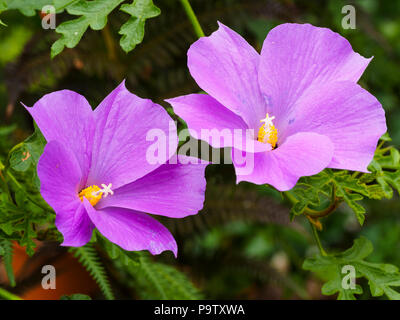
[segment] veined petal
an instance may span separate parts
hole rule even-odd
[[[193,94],[165,100],[173,106],[174,112],[188,124],[189,130],[193,137],[205,141],[215,148],[228,147],[234,146],[235,148],[252,152],[263,152],[271,150],[271,145],[259,142],[254,136],[258,133],[254,129],[250,129],[242,118],[224,106],[215,99],[209,95],[203,94]]]
[[[78,208],[75,210],[66,207],[63,211],[56,211],[56,217],[55,224],[58,230],[63,234],[64,240],[61,244],[63,246],[67,246],[78,247],[83,246],[89,242],[91,238],[94,226],[88,215],[83,203],[80,201]]]
[[[177,142],[176,126],[166,111],[160,106],[147,99],[140,98],[128,91],[123,81],[96,109],[95,114],[97,126],[94,141],[92,167],[89,175],[88,184],[111,184],[115,189],[130,182],[134,181],[152,171],[164,163],[176,152]],[[147,136],[153,131],[161,132],[165,138],[162,143],[165,147],[165,154],[161,156],[163,160],[162,163],[154,163],[147,159],[147,151],[154,142]]]
[[[354,52],[350,44],[345,38],[329,29],[315,27],[309,24],[281,24],[270,31],[264,42],[261,54],[259,73],[260,88],[268,102],[268,112],[275,115],[277,128],[282,132],[286,129],[287,125],[292,119],[292,115],[296,101],[302,97],[308,95],[311,91],[328,86],[335,81],[346,81],[357,82],[371,59],[367,59]]]
[[[258,69],[260,56],[253,47],[249,44],[238,34],[221,23],[219,23],[219,29],[210,36],[201,38],[192,44],[188,52],[188,66],[191,74],[201,88],[233,112],[242,117],[250,128],[258,129],[260,119],[265,118],[266,106],[259,88],[258,79]]]
[[[247,154],[243,155],[247,158],[247,163],[238,160],[237,153],[235,156],[235,150],[232,150],[232,156],[237,178],[237,182],[246,181],[258,184],[269,184],[281,191],[287,191],[294,187],[300,177],[313,175],[318,173],[328,166],[332,159],[334,148],[332,143],[328,137],[316,133],[306,132],[301,132],[287,138],[285,142],[273,151],[262,153]]]
[[[205,169],[207,165],[202,163],[196,164],[189,163],[193,158],[180,155],[178,164],[164,164],[149,174],[139,179],[116,190],[113,196],[102,199],[97,206],[99,209],[107,207],[121,207],[138,211],[175,218],[182,218],[187,216],[197,214],[202,209],[204,201],[206,184],[205,176]]]
[[[95,128],[94,117],[91,107],[85,98],[77,93],[67,90],[63,90],[48,94],[43,97],[31,108],[25,106],[26,110],[30,113],[33,118],[48,142],[54,140],[59,142],[68,150],[70,150],[78,162],[81,169],[83,182],[85,182],[91,163],[91,150]]]
[[[367,167],[372,160],[377,146],[378,140],[387,130],[384,110],[378,100],[367,91],[354,82],[346,81],[332,83],[328,86],[318,90],[313,91],[310,95],[298,101],[292,123],[285,134],[290,135],[304,130],[318,133],[329,137],[334,145],[334,155],[329,167],[333,168],[351,170],[364,172],[368,172]]]
[[[64,236],[64,241],[62,245],[69,246],[81,246],[87,243],[90,239],[92,233],[93,227],[84,207],[78,196],[81,180],[81,168],[73,153],[62,146],[60,142],[56,141],[52,141],[47,144],[41,157],[38,163],[38,175],[41,182],[41,194],[45,200],[56,212],[56,219],[55,223],[57,228]]]
[[[102,235],[112,242],[118,245],[125,250],[130,251],[134,251],[147,250],[154,255],[159,254],[164,251],[169,250],[173,252],[177,257],[177,245],[173,237],[166,227],[165,227],[155,219],[146,214],[121,208],[106,208],[99,210],[95,210],[85,197],[84,204],[91,220]]]

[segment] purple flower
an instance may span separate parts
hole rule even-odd
[[[193,94],[168,100],[178,115],[187,122],[189,128],[198,132],[202,129],[233,130],[238,129],[250,131],[244,135],[246,147],[242,147],[240,141],[241,135],[233,134],[233,139],[224,142],[207,139],[213,147],[233,147],[232,156],[238,182],[247,181],[259,184],[270,184],[282,191],[291,189],[301,176],[315,175],[326,167],[368,172],[367,167],[373,157],[377,142],[386,129],[384,110],[376,98],[359,86],[357,82],[370,61],[354,52],[346,39],[326,28],[318,28],[308,24],[282,24],[270,31],[259,54],[238,34],[220,23],[218,30],[208,37],[201,38],[192,45],[188,52],[188,66],[193,77],[201,88],[210,95]],[[237,160],[237,153],[254,159],[254,169],[248,172]]]
[[[165,250],[171,250],[177,256],[177,246],[173,237],[167,229],[156,220],[145,213],[177,218],[195,214],[202,208],[206,182],[204,176],[205,164],[189,164],[153,163],[146,160],[146,153],[152,142],[147,140],[147,133],[152,129],[161,130],[170,136],[170,146],[165,150],[170,150],[166,156],[166,161],[175,153],[177,140],[176,127],[167,113],[162,107],[147,99],[142,99],[130,93],[123,82],[93,111],[86,99],[77,93],[65,90],[51,93],[43,97],[31,108],[26,108],[34,119],[48,142],[38,164],[38,173],[41,183],[41,193],[46,202],[56,211],[56,226],[64,237],[63,246],[82,246],[88,242],[95,227],[107,238],[124,249],[132,251],[148,250],[153,254],[158,254]]]

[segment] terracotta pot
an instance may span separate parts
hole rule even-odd
[[[50,243],[38,243],[35,254],[30,258],[25,252],[25,249],[16,244],[14,245],[13,268],[17,286],[9,290],[26,300],[58,300],[63,295],[70,295],[76,293],[86,294],[92,297],[98,294],[99,290],[96,284],[84,267],[74,257],[58,244]],[[44,289],[41,284],[43,278],[48,273],[42,274],[42,268],[45,265],[54,265],[56,273],[56,289]],[[0,264],[0,285],[4,284],[8,285],[8,280],[6,276],[4,266]]]

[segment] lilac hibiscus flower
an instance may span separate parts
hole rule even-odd
[[[282,24],[270,31],[259,54],[238,34],[220,23],[219,29],[210,36],[201,38],[192,45],[188,52],[188,66],[193,77],[201,88],[209,94],[192,94],[167,100],[173,107],[175,112],[197,133],[202,129],[215,130],[247,131],[244,135],[245,148],[241,143],[242,134],[232,134],[233,139],[207,139],[213,147],[233,147],[232,156],[238,182],[247,181],[259,184],[269,184],[282,191],[291,189],[301,176],[315,175],[326,167],[368,172],[367,167],[373,157],[379,137],[386,132],[385,112],[376,98],[359,86],[357,82],[370,61],[354,52],[346,39],[326,28],[320,28],[307,24]],[[237,149],[242,156],[251,155],[254,161],[253,170],[247,170],[236,159]]]
[[[132,251],[148,250],[153,254],[158,254],[165,250],[171,250],[177,256],[177,246],[173,237],[165,227],[146,213],[176,218],[180,218],[197,213],[203,206],[206,180],[204,176],[205,164],[183,164],[183,161],[160,163],[147,160],[146,156],[149,146],[155,143],[146,138],[150,129],[160,130],[169,135],[170,146],[165,150],[170,150],[166,156],[166,161],[175,153],[177,140],[176,127],[165,110],[150,100],[140,98],[130,93],[123,82],[93,111],[86,99],[77,93],[65,90],[51,93],[43,97],[31,108],[26,108],[36,122],[48,142],[38,164],[38,173],[41,183],[41,194],[46,201],[56,212],[56,226],[64,237],[63,246],[82,246],[88,242],[95,227],[107,238],[124,249]]]

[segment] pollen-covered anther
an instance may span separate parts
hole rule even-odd
[[[103,196],[106,197],[109,195],[113,195],[114,193],[112,189],[112,184],[104,185],[106,184],[101,184],[102,189],[96,185],[90,186],[84,189],[79,193],[79,197],[82,202],[84,197],[89,201],[92,206],[94,206],[101,200]]]
[[[265,118],[259,121],[264,123],[260,128],[258,133],[258,137],[257,140],[263,143],[267,143],[271,144],[272,148],[275,148],[278,140],[278,133],[276,128],[273,123],[273,121],[275,118],[274,116],[270,117],[268,113],[267,113]]]

